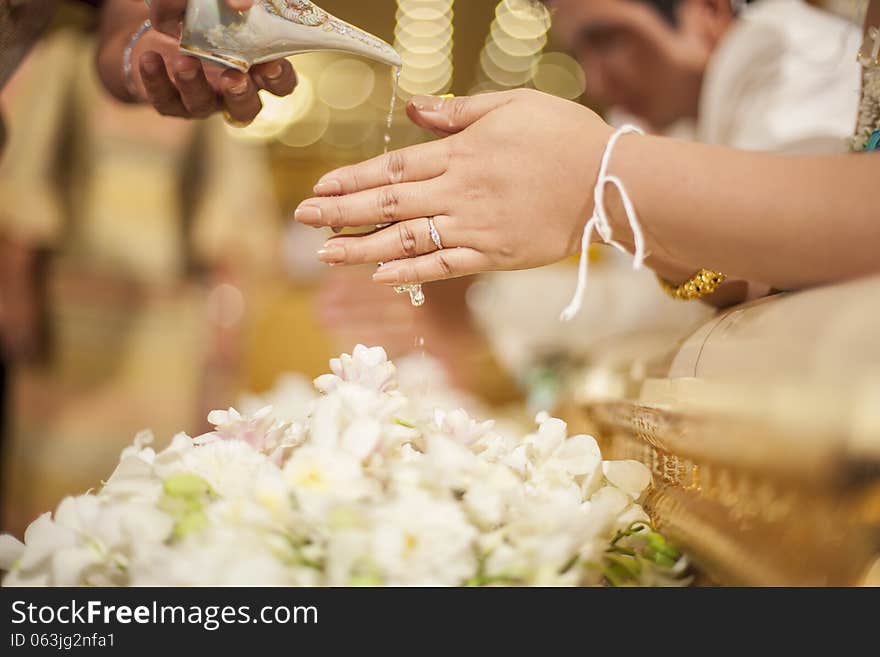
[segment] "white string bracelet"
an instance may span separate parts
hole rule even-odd
[[[613,239],[612,229],[605,205],[605,190],[608,185],[614,185],[619,191],[630,228],[632,232],[635,248],[633,267],[637,271],[643,268],[646,257],[644,235],[634,206],[620,178],[608,174],[611,157],[618,140],[624,135],[633,133],[644,135],[642,130],[632,125],[624,125],[610,137],[603,156],[597,181],[594,191],[594,209],[593,214],[585,227],[582,240],[577,287],[572,300],[562,313],[560,319],[564,322],[572,321],[582,309],[586,292],[589,272],[589,253],[593,232],[597,232],[602,241],[625,253],[626,249]]]
[[[122,63],[123,78],[126,88],[133,100],[138,98],[138,90],[133,78],[133,67],[132,58],[134,49],[137,44],[146,34],[152,27],[151,19],[146,19],[132,35],[127,43],[123,52]]]

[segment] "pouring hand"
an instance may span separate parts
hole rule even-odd
[[[133,65],[132,78],[141,98],[154,106],[160,114],[189,118],[203,118],[217,111],[225,111],[236,121],[251,122],[263,108],[258,93],[263,88],[276,96],[286,96],[293,92],[297,82],[296,75],[290,61],[280,59],[253,67],[248,74],[204,64],[200,60],[183,54],[179,51],[176,39],[156,32],[150,32],[137,44],[132,57]]]
[[[204,118],[217,111],[226,111],[234,121],[247,123],[257,116],[262,106],[258,93],[262,88],[278,96],[290,95],[296,86],[296,76],[290,62],[282,59],[255,66],[246,74],[203,63],[180,52],[177,38],[180,22],[186,8],[186,0],[154,0],[149,8],[136,0],[106,0],[103,11],[97,65],[100,76],[109,92],[125,102],[143,102],[153,105],[160,114],[188,118]],[[123,63],[124,53],[141,26],[148,17],[158,28],[147,31],[133,46],[130,75],[126,77]],[[233,8],[249,8],[254,0],[226,0]]]

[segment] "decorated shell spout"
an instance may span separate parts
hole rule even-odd
[[[308,0],[258,0],[248,12],[237,12],[228,8],[223,0],[189,0],[180,46],[182,51],[206,60],[243,71],[256,64],[300,53],[328,50],[345,52],[361,56],[396,67],[403,65],[400,56],[394,48],[382,40],[335,17]]]

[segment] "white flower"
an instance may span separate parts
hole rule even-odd
[[[237,441],[245,442],[257,450],[261,450],[267,433],[275,423],[272,406],[266,406],[250,416],[242,416],[235,408],[230,408],[226,411],[216,410],[209,413],[208,421],[216,427],[213,435],[222,440]]]
[[[472,483],[463,497],[464,505],[476,524],[485,530],[490,530],[502,524],[509,517],[511,510],[522,504],[525,496],[525,490],[519,478],[508,467],[497,465],[489,466],[484,472],[483,476]]]
[[[255,415],[260,410],[270,405],[273,409],[273,414],[280,422],[301,424],[307,419],[313,403],[319,396],[312,381],[308,378],[300,374],[287,374],[280,377],[273,389],[265,395],[245,395],[237,407],[245,414]]]
[[[567,424],[561,420],[549,417],[546,413],[541,413],[535,418],[540,427],[537,432],[526,437],[525,443],[528,447],[529,456],[532,463],[537,464],[547,460],[562,446],[567,437]]]
[[[0,570],[5,571],[10,571],[22,556],[25,550],[25,544],[7,533],[0,536]]]
[[[314,516],[322,516],[334,505],[353,502],[363,499],[377,492],[375,483],[367,478],[358,459],[352,455],[326,448],[314,446],[306,446],[298,450],[285,466],[283,474],[288,487],[304,510]]]
[[[597,442],[590,436],[568,436],[567,424],[542,413],[534,433],[499,432],[493,422],[480,422],[464,409],[464,397],[439,385],[414,400],[397,390],[394,368],[382,350],[359,347],[331,364],[334,373],[316,380],[321,396],[295,385],[267,397],[288,410],[280,413],[251,399],[248,413],[230,409],[209,414],[216,430],[195,439],[179,433],[164,450],[155,451],[152,434],[142,433],[123,451],[114,473],[99,491],[62,501],[54,515],[44,514],[29,526],[23,544],[8,536],[0,537],[0,568],[8,570],[4,585],[200,585],[333,586],[380,584],[404,586],[460,585],[467,582],[556,586],[596,584],[602,571],[584,565],[600,561],[614,533],[648,517],[637,501],[650,484],[650,471],[634,461],[603,462]],[[657,578],[648,573],[642,581],[669,584],[669,573]]]
[[[468,523],[460,507],[451,500],[437,499],[423,491],[413,490],[376,508],[373,514],[374,522],[372,537],[372,558],[381,573],[385,584],[392,586],[454,586],[462,584],[476,573],[477,563],[473,544],[478,532]]]
[[[250,415],[243,415],[233,408],[223,411],[212,411],[208,416],[208,421],[216,426],[215,431],[195,439],[195,444],[204,445],[219,441],[239,441],[249,445],[255,450],[263,453],[280,465],[290,450],[300,444],[303,439],[303,428],[297,423],[287,423],[277,420],[272,406],[267,406]]]
[[[171,532],[172,520],[151,505],[136,503],[108,505],[95,496],[87,495],[63,500],[56,511],[54,519],[45,514],[32,523],[25,535],[26,548],[19,559],[13,583],[28,585],[35,579],[53,586],[108,585],[125,583],[125,571],[138,544],[164,541]]]
[[[462,491],[466,490],[470,484],[484,472],[486,465],[479,457],[462,445],[442,435],[437,434],[428,437],[425,452],[425,457],[421,462],[424,482],[447,490]]]
[[[326,552],[326,585],[332,587],[349,586],[359,577],[369,578],[375,569],[369,562],[371,534],[366,528],[346,528],[332,533],[328,540]]]
[[[434,413],[434,421],[437,431],[449,438],[462,445],[470,447],[487,438],[494,426],[494,421],[478,422],[470,417],[466,411],[462,409],[451,411],[444,411],[437,408]]]
[[[552,583],[548,579],[551,573],[558,573],[572,560],[588,535],[588,520],[581,510],[579,501],[565,497],[552,500],[529,498],[517,510],[517,516],[504,528],[505,544],[513,549],[497,549],[489,555],[486,564],[488,574],[499,577],[510,577],[530,583],[541,581],[547,584]]]
[[[590,535],[594,537],[610,537],[620,516],[629,508],[632,502],[632,498],[618,488],[611,486],[604,486],[591,497],[587,511]]]
[[[185,587],[206,586],[296,586],[308,583],[298,569],[288,567],[279,559],[261,534],[245,531],[235,525],[225,526],[213,526],[201,533],[172,546],[161,546],[145,559],[133,563],[131,567],[131,585],[136,586],[181,586]]]
[[[157,500],[161,490],[161,486],[154,473],[154,464],[156,453],[149,445],[155,440],[151,432],[142,432],[136,437],[133,445],[123,450],[118,466],[102,489],[102,493],[122,499],[128,499]]]
[[[238,441],[219,441],[187,450],[171,463],[157,467],[157,473],[163,480],[173,474],[184,472],[195,474],[207,481],[215,493],[225,500],[249,496],[253,491],[256,482],[269,477],[281,477],[277,467],[269,458],[258,452],[246,443]],[[160,454],[156,462],[162,459]]]
[[[315,380],[315,385],[322,393],[328,393],[335,389],[343,382],[353,383],[378,392],[389,392],[397,389],[396,368],[388,359],[385,350],[380,347],[368,348],[362,345],[357,345],[351,355],[343,354],[340,358],[331,360],[330,365],[333,374],[324,375]]]
[[[624,461],[607,461],[603,463],[603,471],[606,478],[610,483],[626,493],[634,499],[638,499],[651,483],[651,474],[649,469],[640,462],[632,460]]]
[[[622,531],[628,529],[633,523],[640,522],[650,524],[650,518],[643,508],[637,505],[632,505],[617,517],[616,524],[613,529],[616,531]]]

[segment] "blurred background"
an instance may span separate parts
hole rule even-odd
[[[369,284],[369,270],[330,271],[314,255],[328,235],[291,223],[292,211],[328,169],[381,154],[391,91],[391,70],[367,61],[327,52],[293,57],[300,83],[291,98],[264,97],[264,112],[248,129],[233,129],[217,118],[201,123],[159,118],[149,109],[127,108],[106,97],[93,71],[93,11],[71,2],[1,95],[9,138],[0,172],[0,316],[7,367],[2,449],[2,529],[16,534],[67,494],[87,490],[108,474],[135,433],[149,426],[163,443],[175,432],[202,433],[208,410],[233,405],[244,391],[265,392],[285,373],[323,374],[329,358],[360,343],[385,346],[393,358],[423,347],[443,364],[452,383],[496,407],[552,407],[561,371],[575,362],[631,361],[627,353],[602,348],[607,338],[627,329],[639,353],[648,353],[709,315],[705,308],[672,306],[655,285],[640,285],[637,298],[614,289],[592,295],[582,323],[564,327],[555,321],[574,285],[573,261],[534,275],[512,274],[426,286],[427,305],[415,310],[406,298]],[[590,104],[589,85],[579,64],[553,42],[548,11],[522,0],[321,0],[324,9],[395,44],[405,61],[391,137],[393,149],[429,138],[405,120],[404,102],[414,94],[467,94],[526,86]],[[611,254],[596,251],[596,284],[619,271]],[[635,322],[634,309],[652,317],[648,324]],[[607,386],[600,370],[592,385]]]

